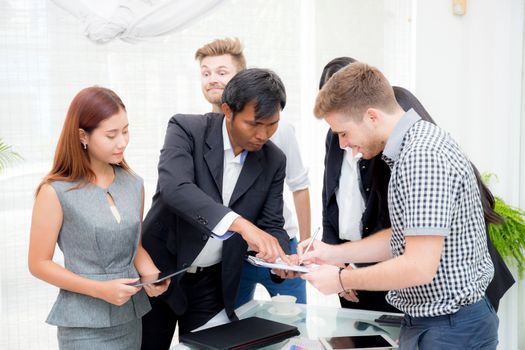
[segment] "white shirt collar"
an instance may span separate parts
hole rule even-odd
[[[238,155],[236,156],[234,155],[233,148],[231,144],[228,132],[226,126],[226,118],[223,119],[222,127],[223,145],[225,153],[225,155],[229,155],[231,154],[232,161],[240,164],[243,165],[247,156],[248,152],[248,151],[244,150]]]

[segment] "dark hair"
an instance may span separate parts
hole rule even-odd
[[[470,162],[477,181],[478,187],[480,191],[482,205],[486,224],[504,224],[505,222],[503,218],[494,210],[495,202],[494,196],[489,189],[483,182],[480,174],[478,170],[474,164]]]
[[[481,201],[484,213],[484,217],[486,224],[500,224],[504,223],[503,218],[495,212],[494,207],[495,202],[494,197],[488,187],[482,181],[479,171],[471,161],[470,163],[473,170],[480,193]],[[393,88],[396,100],[405,112],[412,108],[419,114],[422,119],[437,125],[433,119],[421,103],[409,90],[395,86]],[[321,76],[319,89],[329,80],[331,76],[350,63],[358,62],[354,59],[349,57],[339,57],[330,61],[324,68]],[[383,174],[373,173],[374,188],[381,188],[378,183]],[[376,191],[379,198],[383,195],[380,191]]]
[[[267,118],[275,114],[278,110],[282,110],[285,106],[286,102],[286,94],[284,86],[281,80],[276,73],[268,69],[250,68],[242,71],[238,73],[229,81],[224,90],[222,97],[222,103],[226,103],[234,114],[243,110],[247,103],[255,101],[255,120]]]
[[[398,103],[404,111],[409,111],[407,110],[413,109],[417,112],[422,119],[431,123],[437,125],[433,119],[418,99],[408,90],[404,88],[395,86],[393,88],[395,97]]]
[[[350,57],[337,57],[326,64],[321,75],[319,86],[319,91],[323,87],[329,78],[335,73],[344,67],[350,64],[358,61]]]

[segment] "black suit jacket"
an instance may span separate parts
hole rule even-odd
[[[378,155],[370,160],[360,160],[358,164],[360,172],[360,189],[365,201],[365,210],[361,219],[363,238],[391,226],[389,216],[387,197],[387,193],[390,171],[387,164]],[[339,244],[346,241],[339,239],[339,210],[336,197],[344,154],[339,145],[338,137],[328,130],[326,142],[325,164],[322,195],[323,207],[323,242],[331,244]],[[386,301],[386,291],[358,291],[358,303],[351,302],[340,297],[341,307],[390,312],[400,312]]]
[[[224,153],[222,132],[223,114],[209,113],[205,115],[176,115],[170,119],[158,167],[159,175],[157,188],[151,208],[144,221],[143,232],[143,244],[159,268],[166,271],[190,266],[210,237],[211,231],[226,214],[232,210],[253,223],[261,229],[276,237],[285,251],[289,253],[289,237],[283,229],[284,221],[282,214],[283,202],[282,195],[286,161],[283,153],[269,140],[260,151],[248,153],[228,206],[222,204],[223,161]],[[230,318],[235,318],[233,310],[240,278],[243,258],[247,250],[247,244],[238,233],[224,241],[222,256],[222,286],[216,286],[222,290],[226,312]],[[180,287],[180,274],[171,284],[167,292],[161,296],[178,315],[184,313],[188,301]]]
[[[365,237],[391,226],[388,209],[387,196],[388,184],[390,176],[390,171],[387,164],[381,160],[381,154],[369,160],[360,160],[358,164],[360,173],[360,189],[365,201],[365,210],[361,219],[363,237]],[[322,196],[323,204],[323,241],[330,244],[337,244],[345,242],[339,238],[339,210],[336,199],[336,194],[339,184],[339,179],[344,155],[344,151],[340,148],[338,139],[336,135],[329,131],[326,138],[326,149]]]

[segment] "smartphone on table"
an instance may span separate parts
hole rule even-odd
[[[390,338],[383,334],[374,334],[372,335],[341,336],[326,338],[320,338],[320,341],[327,350],[355,350],[359,349],[376,350],[397,349],[398,345]]]

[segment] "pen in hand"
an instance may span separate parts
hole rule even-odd
[[[315,231],[310,240],[310,241],[302,255],[299,261],[299,265],[303,265],[302,263],[304,255],[308,252],[312,245],[312,244],[320,230],[320,227],[317,227],[316,231]]]

